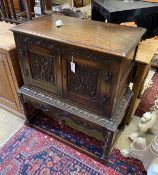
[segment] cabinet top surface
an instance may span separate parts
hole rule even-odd
[[[15,48],[15,43],[14,39],[13,34],[10,30],[10,28],[14,26],[14,25],[8,23],[2,22],[0,22],[0,49],[11,50],[9,49]]]
[[[126,57],[132,49],[138,43],[145,31],[146,30],[142,28],[138,28],[122,26],[115,24],[106,24],[106,23],[80,19],[58,15],[48,15],[38,19],[16,26],[11,30],[14,32],[18,32],[48,39],[80,47],[114,55],[117,55],[122,57]],[[60,27],[55,27],[55,23],[57,19],[61,19],[64,25]]]

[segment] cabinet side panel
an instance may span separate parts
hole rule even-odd
[[[121,100],[125,93],[127,89],[128,88],[129,88],[130,77],[133,65],[133,60],[135,52],[135,48],[129,55],[130,56],[126,59],[122,59],[121,63],[120,64],[120,75],[118,81],[118,87],[116,92],[117,92],[115,97],[115,101],[114,110],[115,108],[119,103],[120,99]]]
[[[16,114],[19,116],[23,116],[23,113],[20,104],[19,99],[17,93],[18,87],[16,79],[15,73],[12,66],[11,61],[12,57],[11,59],[9,52],[6,54],[0,53],[0,89],[0,106],[5,109],[10,111],[15,114]]]

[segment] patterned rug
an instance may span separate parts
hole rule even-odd
[[[27,175],[45,175],[54,175],[69,175],[94,175],[98,174],[107,175],[145,175],[146,173],[141,162],[132,158],[125,158],[121,156],[119,151],[115,149],[113,150],[106,166],[81,153],[46,135],[28,126],[24,126],[16,135],[1,148],[0,153],[0,175],[15,175],[20,174]],[[70,140],[79,146],[84,148],[96,154],[97,155],[101,155],[102,144],[98,141],[89,137],[84,138],[83,134],[69,128],[59,128],[58,123],[54,123],[53,129],[50,125],[49,121],[47,119],[43,119],[39,116],[36,124],[66,139]],[[157,94],[158,94],[158,72],[156,72],[153,78],[153,84],[151,88],[145,90],[140,104],[136,112],[136,114],[140,116],[150,108],[153,104]]]
[[[113,151],[106,166],[105,166],[89,157],[81,153],[48,136],[30,127],[24,126],[0,151],[0,175],[15,175],[19,174],[26,175],[60,175],[104,175],[124,175],[131,174],[144,175],[146,174],[143,167],[142,163],[133,159],[129,159],[123,158],[120,154],[118,150]]]
[[[154,101],[158,98],[158,70],[157,70],[152,79],[153,83],[151,87],[145,90],[141,98],[141,100],[137,109],[135,113],[136,116],[140,116],[141,117],[145,112],[150,111],[152,106],[154,105]]]

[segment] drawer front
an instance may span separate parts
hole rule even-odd
[[[59,62],[60,62],[60,56],[57,51],[52,50],[36,46],[31,45],[27,44],[29,45],[25,45],[25,47],[23,51],[23,55],[25,55],[21,60],[24,72],[23,73],[25,78],[24,79],[25,84],[30,86],[39,88],[44,90],[50,92],[57,94],[61,94],[61,74]]]
[[[108,106],[109,114],[112,107],[111,105],[110,107],[110,99],[108,98],[112,89],[112,82],[108,81],[106,81],[106,79],[105,75],[108,76],[110,81],[110,76],[111,74],[109,69],[108,66],[92,60],[87,60],[83,58],[77,57],[73,58],[73,61],[75,64],[75,73],[73,72],[71,68],[71,64],[72,58],[64,56],[63,58],[62,56],[62,66],[63,74],[62,72],[63,80],[63,96],[68,99],[84,108],[97,113],[105,115],[104,111],[106,111],[106,117],[108,117],[108,112],[106,108]]]

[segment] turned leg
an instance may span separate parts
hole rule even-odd
[[[112,145],[113,138],[114,132],[109,130],[106,130],[104,136],[105,138],[103,152],[101,158],[101,160],[107,161],[110,154],[111,149]]]

